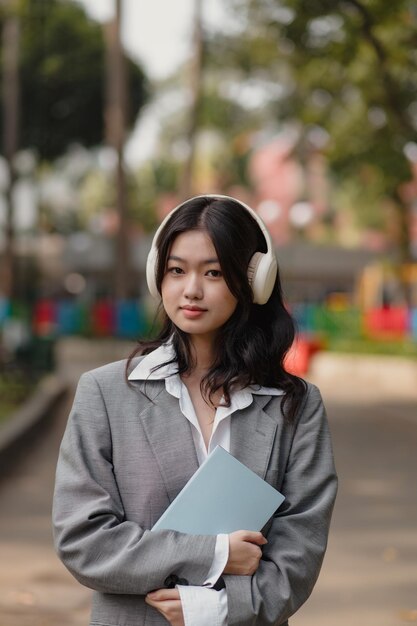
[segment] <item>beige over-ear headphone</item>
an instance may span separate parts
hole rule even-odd
[[[159,298],[160,296],[156,283],[156,272],[158,255],[157,244],[158,238],[160,233],[172,215],[186,203],[197,198],[211,198],[221,200],[231,200],[236,202],[249,212],[259,225],[264,236],[267,246],[267,253],[256,252],[250,260],[247,271],[248,280],[252,290],[254,303],[262,305],[267,302],[272,292],[277,273],[277,261],[274,253],[272,239],[265,225],[256,212],[244,203],[230,196],[213,194],[204,194],[190,199],[183,202],[172,210],[164,219],[155,233],[147,260],[146,271],[146,277],[149,290],[153,297]]]

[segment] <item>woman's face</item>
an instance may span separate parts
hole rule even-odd
[[[161,286],[162,301],[167,314],[174,324],[189,335],[213,340],[218,330],[231,316],[237,307],[237,300],[230,291],[224,279],[214,246],[206,231],[191,230],[178,235],[174,241],[168,256],[165,273]]]

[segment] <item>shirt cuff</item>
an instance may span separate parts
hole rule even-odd
[[[203,584],[206,587],[213,587],[221,576],[227,563],[229,555],[229,534],[219,534],[217,537],[214,558],[206,579]]]
[[[227,597],[226,590],[216,591],[207,587],[191,586],[185,586],[177,585],[180,596],[185,626],[227,626]]]

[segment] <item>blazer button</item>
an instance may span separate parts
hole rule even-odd
[[[164,582],[164,586],[169,589],[171,588],[175,588],[175,585],[178,584],[178,576],[174,574],[170,574],[165,580]]]
[[[175,588],[176,585],[188,586],[189,585],[188,580],[184,578],[180,578],[176,575],[175,574],[171,574],[165,579],[164,584],[165,588]]]

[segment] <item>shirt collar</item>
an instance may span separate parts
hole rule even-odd
[[[143,358],[130,374],[128,378],[130,380],[162,380],[177,373],[177,366],[175,359],[175,352],[171,342],[167,342]],[[164,366],[163,364],[169,361],[174,361]],[[159,367],[156,371],[152,371],[155,367]]]
[[[177,365],[175,360],[175,353],[172,342],[167,342],[149,354],[145,356],[129,375],[129,380],[165,380],[167,391],[179,399],[180,396],[180,389],[181,381],[177,375]],[[264,395],[279,396],[284,394],[283,390],[276,388],[263,386],[254,384],[247,387],[245,389],[233,391],[231,395],[233,397],[235,408],[242,409],[251,404],[253,395]],[[169,361],[172,361],[166,365],[161,365]],[[159,367],[155,371],[151,371],[156,367]]]

